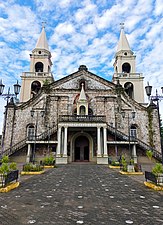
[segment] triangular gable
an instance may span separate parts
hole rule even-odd
[[[65,77],[51,84],[51,87],[55,89],[79,89],[79,84],[80,80],[84,79],[87,83],[88,87],[88,89],[107,90],[109,90],[116,86],[115,85],[115,84],[100,77],[88,71],[78,71]]]

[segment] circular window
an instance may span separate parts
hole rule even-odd
[[[127,56],[127,52],[126,52],[123,54]]]
[[[40,54],[41,54],[41,51],[37,52]]]

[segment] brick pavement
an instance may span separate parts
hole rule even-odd
[[[48,170],[45,174],[30,177],[30,178],[22,180],[20,187],[8,193],[0,193],[0,225],[12,225],[35,224],[39,225],[46,224],[53,224],[60,225],[69,224],[73,225],[77,224],[98,225],[122,225],[126,224],[143,225],[159,225],[163,224],[163,195],[147,188],[141,183],[128,176],[120,175],[117,170],[110,169],[105,166],[86,164],[72,164],[64,166],[60,166],[57,168]]]

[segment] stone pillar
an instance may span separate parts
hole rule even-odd
[[[31,144],[28,144],[28,149],[27,154],[26,163],[29,163],[30,162],[31,148]]]
[[[100,129],[102,128],[98,127],[97,128],[97,157],[101,157],[101,140]]]
[[[134,144],[132,150],[132,156],[134,160],[134,163],[137,163],[137,157],[136,148],[136,144]]]
[[[58,140],[57,148],[56,155],[59,156],[60,156],[61,152],[61,127],[58,127],[58,134],[57,132]]]
[[[67,127],[64,127],[64,149],[63,156],[66,157],[67,157]]]
[[[63,130],[60,126],[58,129],[58,140],[57,151],[56,160],[56,164],[67,164],[67,127],[63,127],[65,128]]]
[[[107,131],[106,127],[103,127],[103,138],[104,142],[103,140],[104,144],[103,142],[104,148],[104,157],[107,157],[108,156],[107,151]]]

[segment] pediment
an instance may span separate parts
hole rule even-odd
[[[86,83],[87,89],[91,90],[111,90],[114,86],[114,84],[109,81],[106,80],[94,74],[89,72],[90,71],[79,71],[75,73],[61,79],[57,81],[52,84],[52,88],[57,89],[79,89],[80,87],[80,83],[83,79]]]

